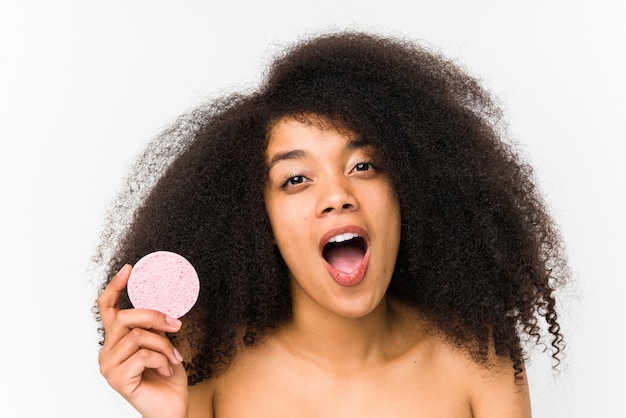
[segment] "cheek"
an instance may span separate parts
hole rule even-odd
[[[302,228],[302,218],[298,215],[297,205],[287,204],[274,199],[266,203],[266,209],[274,238],[282,254],[286,246],[294,244],[294,235],[299,228]]]
[[[270,223],[272,230],[275,243],[291,275],[295,274],[300,275],[309,268],[305,267],[309,261],[313,259],[311,252],[310,240],[310,236],[307,232],[312,228],[308,220],[310,219],[298,204],[291,203],[288,205],[277,205],[273,201],[267,207]]]
[[[282,218],[281,213],[281,208],[279,202],[277,202],[277,198],[271,192],[266,189],[264,193],[264,202],[265,208],[270,225],[273,232],[274,236],[276,236],[276,231],[281,229],[279,225]]]
[[[370,199],[369,203],[376,207],[377,215],[388,222],[399,222],[400,218],[400,204],[398,199],[394,192],[387,186],[386,187],[382,187],[375,193],[371,192],[366,196]]]
[[[399,224],[400,222],[401,216],[400,203],[399,199],[397,195],[393,190],[389,184],[386,193],[389,204],[389,211],[391,215],[392,213],[394,218]]]
[[[401,229],[401,215],[400,204],[398,200],[394,195],[387,200],[388,204],[383,207],[379,215],[381,219],[385,219],[388,243],[393,247],[399,245]]]

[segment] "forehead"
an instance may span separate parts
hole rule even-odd
[[[339,139],[343,141],[361,143],[359,136],[339,122],[332,121],[322,116],[314,115],[304,115],[302,116],[285,116],[279,119],[271,125],[268,131],[266,153],[268,155],[277,149],[296,147],[309,144],[314,145],[321,140],[328,139]]]

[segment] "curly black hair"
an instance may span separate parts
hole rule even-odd
[[[128,188],[119,196],[109,217],[96,258],[108,267],[102,288],[125,262],[132,263],[151,251],[168,250],[183,254],[196,268],[201,279],[201,292],[195,307],[187,314],[182,331],[169,337],[188,354],[186,365],[190,385],[211,377],[228,365],[239,347],[252,345],[291,317],[291,293],[286,267],[272,240],[272,234],[264,203],[263,192],[268,172],[264,154],[271,126],[285,116],[298,117],[316,116],[352,132],[377,149],[399,199],[401,210],[401,243],[388,293],[428,318],[452,343],[466,351],[475,361],[488,365],[490,350],[511,360],[517,376],[522,373],[526,341],[545,344],[558,365],[564,345],[555,307],[555,290],[569,277],[561,239],[534,182],[532,170],[507,139],[501,112],[477,81],[453,62],[408,40],[362,33],[344,32],[318,36],[293,45],[274,61],[261,85],[255,91],[228,96],[199,107],[185,115],[149,144],[130,174]],[[127,296],[122,296],[119,307],[130,308]]]

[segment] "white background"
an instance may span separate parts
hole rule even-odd
[[[97,289],[89,261],[96,245],[106,209],[138,151],[170,121],[209,96],[253,86],[275,51],[302,36],[330,29],[353,28],[407,36],[433,45],[460,62],[501,100],[514,138],[520,141],[568,245],[574,283],[562,296],[562,322],[569,349],[560,373],[553,373],[547,356],[534,351],[529,367],[535,417],[625,417],[623,382],[626,366],[623,356],[626,229],[624,127],[626,11],[623,1],[391,1],[196,1],[42,1],[0,2],[0,278],[0,417],[133,417],[137,416],[98,374],[96,325],[90,311]]]

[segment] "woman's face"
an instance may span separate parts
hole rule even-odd
[[[321,123],[303,123],[291,118],[283,118],[271,128],[266,154],[269,176],[265,189],[265,203],[277,246],[289,270],[292,287],[294,307],[308,306],[329,311],[341,316],[355,318],[366,315],[379,305],[386,293],[393,272],[400,240],[400,214],[399,203],[386,174],[379,170],[375,150],[352,135],[329,128],[320,128]]]

